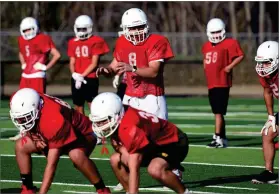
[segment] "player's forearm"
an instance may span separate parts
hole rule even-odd
[[[40,188],[39,194],[46,194],[49,189],[53,180],[55,173],[56,169],[59,159],[60,151],[57,149],[50,149],[47,158],[47,163],[44,174],[42,184]]]
[[[268,115],[274,115],[273,104],[274,106],[273,96],[272,91],[271,93],[270,88],[264,88],[264,98],[267,110]]]
[[[135,73],[140,76],[142,77],[149,78],[154,78],[158,75],[158,71],[153,68],[149,67],[145,68],[137,68],[136,72]]]
[[[56,49],[53,51],[51,51],[52,57],[48,64],[46,66],[46,70],[50,69],[59,59],[61,56],[61,55]]]
[[[129,155],[128,165],[129,169],[129,193],[131,194],[138,193],[139,183],[140,166],[142,159],[142,155],[138,153],[134,153]]]
[[[25,62],[23,55],[19,52],[19,59],[21,64],[24,64]]]
[[[229,66],[231,69],[238,65],[243,59],[245,57],[242,55],[234,59],[230,65]]]
[[[99,58],[99,57],[100,56],[96,55],[92,57],[92,62],[86,69],[82,74],[83,77],[85,77],[95,69],[96,69],[98,64]]]
[[[70,59],[69,68],[72,75],[75,71],[75,59],[71,57]]]

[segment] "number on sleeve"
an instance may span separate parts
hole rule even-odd
[[[141,112],[138,112],[141,117],[147,119],[152,119],[150,120],[154,123],[158,123],[159,121],[158,117],[150,113],[139,111]]]
[[[279,91],[277,85],[278,84],[273,83],[275,84],[270,85],[270,87],[274,95],[274,96],[278,97],[279,93]]]

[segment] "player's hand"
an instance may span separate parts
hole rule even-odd
[[[117,70],[119,74],[126,72],[132,72],[133,68],[132,66],[123,62],[118,62],[116,69]]]
[[[77,83],[77,81],[82,82],[85,84],[87,83],[87,82],[81,74],[74,72],[73,74],[72,72],[72,77]]]
[[[99,75],[106,75],[110,74],[110,72],[108,68],[103,67],[99,67],[96,71],[96,76],[99,77]]]
[[[268,119],[264,126],[263,127],[261,131],[261,135],[264,131],[265,135],[268,135],[268,131],[271,126],[274,133],[275,131],[276,133],[276,120],[275,116],[269,115],[268,114]]]
[[[33,66],[35,70],[47,71],[46,70],[46,65],[39,62],[36,62]]]
[[[82,84],[82,82],[80,81],[75,81],[75,87],[76,89],[80,89]]]
[[[21,69],[24,70],[26,67],[26,63],[24,63],[21,65]]]
[[[118,75],[116,75],[113,80],[113,87],[117,89],[120,84],[120,76]]]
[[[228,73],[232,70],[232,68],[228,66],[227,65],[224,69],[225,72]]]

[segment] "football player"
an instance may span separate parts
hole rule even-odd
[[[82,15],[76,18],[74,26],[74,30],[76,37],[72,38],[68,43],[68,55],[70,58],[70,62],[69,64],[72,75],[71,83],[72,95],[72,99],[76,110],[83,114],[84,114],[84,104],[86,100],[90,109],[90,104],[93,99],[98,93],[99,84],[99,80],[96,76],[96,70],[99,64],[100,56],[101,56],[109,52],[109,48],[107,44],[104,39],[100,37],[93,34],[93,24],[92,19],[86,15]]]
[[[52,67],[56,63],[60,57],[60,53],[56,48],[50,36],[42,33],[40,33],[38,24],[35,18],[29,17],[25,17],[21,22],[20,27],[20,31],[21,35],[18,39],[19,55],[19,59],[21,64],[22,72],[20,83],[20,88],[32,88],[41,93],[46,93],[46,71]],[[9,139],[14,141],[21,137],[19,134]],[[52,56],[51,60],[48,60],[50,53]]]
[[[119,181],[123,186],[127,193],[138,193],[140,178],[140,167],[147,167],[148,172],[152,177],[173,190],[177,193],[191,193],[186,189],[184,185],[172,171],[172,169],[179,169],[184,170],[180,163],[187,157],[189,146],[187,135],[170,122],[162,119],[153,114],[140,110],[135,109],[130,106],[124,114],[124,108],[120,99],[115,93],[106,92],[98,95],[92,102],[92,108],[89,117],[92,122],[94,132],[100,137],[105,137],[114,136],[113,141],[116,151],[110,158],[111,165],[114,172]]]
[[[278,42],[274,41],[266,41],[259,46],[257,50],[257,54],[254,60],[257,62],[256,69],[260,82],[264,89],[263,94],[265,102],[268,115],[268,119],[261,131],[262,137],[262,141],[263,151],[265,163],[265,170],[252,180],[253,183],[265,183],[272,184],[276,182],[278,177],[273,170],[275,154],[274,140],[279,134],[279,130],[278,126],[279,121],[278,112],[275,114],[273,107],[274,101],[273,96],[278,99],[279,95],[279,79],[278,74],[279,56],[278,52],[279,48]]]
[[[114,57],[110,65],[106,68],[99,68],[97,73],[106,75],[126,73],[126,80],[127,86],[123,101],[124,105],[133,107],[154,114],[163,119],[167,119],[167,111],[166,102],[164,94],[163,68],[165,62],[174,56],[168,40],[163,36],[149,33],[149,27],[146,14],[140,9],[136,8],[132,8],[123,13],[121,26],[123,29],[123,35],[117,39],[115,49],[113,53]]]
[[[208,22],[207,26],[207,30],[208,41],[202,46],[202,51],[204,58],[203,62],[205,74],[207,82],[208,90],[208,96],[212,111],[215,116],[215,131],[212,142],[206,146],[212,148],[223,148],[227,147],[227,143],[225,122],[224,115],[226,115],[228,103],[230,88],[232,85],[232,72],[233,68],[237,66],[241,62],[244,57],[243,51],[242,51],[237,40],[230,38],[226,38],[225,25],[221,19],[217,18],[213,18]]]
[[[97,139],[92,130],[92,122],[86,116],[71,108],[69,104],[57,98],[40,93],[27,87],[16,92],[12,97],[10,103],[10,115],[14,124],[19,130],[22,137],[15,142],[15,149],[16,159],[20,172],[22,183],[22,194],[35,193],[37,189],[33,186],[32,173],[32,163],[31,154],[36,153],[45,155],[47,160],[42,182],[39,193],[43,194],[47,193],[52,183],[59,159],[61,155],[68,155],[76,168],[94,185],[98,193],[103,194],[110,193],[110,189],[106,188],[100,175],[94,163],[89,158],[96,144]]]

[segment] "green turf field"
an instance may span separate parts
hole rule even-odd
[[[278,193],[278,184],[268,185],[253,185],[250,181],[254,176],[262,171],[264,165],[261,147],[261,141],[260,130],[267,118],[267,115],[263,99],[242,99],[240,98],[230,99],[228,110],[228,114],[226,118],[229,147],[225,149],[213,149],[204,147],[211,141],[214,125],[214,119],[209,106],[207,98],[167,98],[168,103],[169,119],[176,124],[188,134],[190,141],[190,150],[188,155],[183,164],[185,170],[183,177],[185,183],[193,193]],[[15,159],[13,147],[14,143],[7,140],[8,137],[16,134],[16,130],[9,118],[7,101],[1,101],[0,122],[1,138],[0,142],[1,152],[1,193],[14,193],[19,192],[20,183],[19,174]],[[94,187],[73,167],[70,161],[66,156],[60,160],[54,181],[51,187],[50,193],[91,193],[95,191]],[[96,163],[101,173],[106,184],[113,187],[118,183],[112,171],[108,160],[109,156],[100,154],[101,146],[97,146],[94,152],[91,156]],[[141,176],[140,191],[153,193],[158,192],[168,193],[170,190],[163,189],[161,185],[148,176],[145,169],[141,169]],[[37,186],[39,186],[43,176],[44,168],[46,162],[44,157],[34,155],[33,160],[33,178]],[[277,151],[277,156],[275,160],[276,171],[278,171],[279,156]],[[275,106],[275,110],[278,110],[278,106]],[[109,152],[112,153],[111,147]]]

